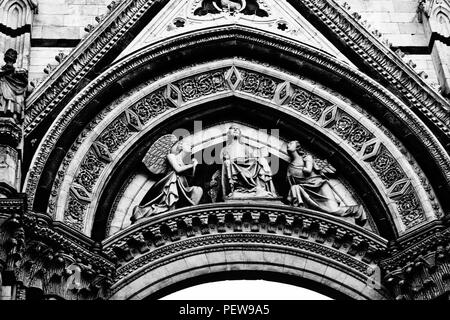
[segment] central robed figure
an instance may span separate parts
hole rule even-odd
[[[236,200],[262,198],[264,199],[277,198],[277,194],[272,179],[273,174],[268,162],[264,150],[250,147],[244,144],[242,140],[242,133],[239,127],[234,125],[229,128],[227,136],[227,144],[220,154],[223,161],[222,178],[222,185],[225,201],[230,200]]]

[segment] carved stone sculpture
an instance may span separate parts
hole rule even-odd
[[[257,0],[205,0],[202,2],[202,6],[195,11],[195,15],[202,16],[209,14],[218,14],[222,12],[228,12],[232,14],[239,12],[245,15],[256,15],[262,17],[267,17],[268,13],[260,8]]]
[[[145,204],[135,208],[131,219],[133,223],[141,219],[186,206],[199,204],[203,194],[202,188],[195,186],[189,186],[187,178],[189,174],[195,175],[196,167],[198,163],[195,158],[191,164],[185,164],[184,159],[191,154],[191,148],[186,144],[179,140],[173,135],[166,135],[159,139],[149,150],[143,161],[152,174],[166,174],[163,178],[152,187],[148,194],[152,200]]]
[[[11,116],[18,120],[22,120],[22,114],[24,109],[25,93],[28,83],[28,74],[26,70],[22,69],[16,69],[14,66],[17,60],[17,51],[10,49],[5,52],[4,60],[6,64],[0,69],[0,116]]]
[[[353,217],[358,225],[365,226],[367,219],[364,209],[360,205],[352,206],[345,205],[339,195],[333,188],[325,174],[334,174],[337,170],[327,162],[315,159],[309,154],[302,154],[299,141],[293,141],[288,144],[288,150],[291,160],[287,173],[287,179],[290,186],[290,190],[287,198],[291,205],[297,207],[302,207],[323,212],[342,217]]]
[[[231,126],[228,132],[228,137],[227,146],[222,150],[221,157],[223,161],[222,180],[224,195],[225,200],[231,200],[251,198],[276,198],[277,194],[272,179],[273,174],[270,167],[261,150],[247,146],[242,143],[242,134],[240,129],[236,126]]]

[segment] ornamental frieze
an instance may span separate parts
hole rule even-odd
[[[149,120],[153,118],[159,114],[161,114],[166,111],[169,107],[165,95],[166,89],[161,89],[149,95],[135,104],[130,108],[134,113],[138,115],[140,120],[143,125],[148,124]]]
[[[83,161],[73,181],[86,190],[88,196],[83,196],[80,188],[76,191],[72,188],[67,201],[68,209],[63,219],[79,230],[83,229],[86,211],[89,205],[89,193],[93,192],[99,177],[109,165],[115,154],[129,140],[151,123],[151,119],[198,99],[226,92],[239,92],[252,95],[290,108],[324,128],[331,131],[344,140],[347,145],[359,153],[364,161],[368,162],[378,176],[388,195],[396,201],[396,208],[406,228],[412,227],[425,220],[424,213],[413,188],[409,184],[405,187],[404,181],[409,182],[397,161],[387,150],[381,142],[377,142],[373,133],[362,125],[353,117],[330,101],[288,82],[244,68],[231,67],[202,73],[183,80],[178,80],[148,94],[119,115],[100,135]],[[57,196],[50,201],[49,211],[54,215]]]
[[[298,111],[302,114],[309,117],[317,122],[321,117],[326,108],[331,106],[332,104],[300,88],[296,88],[290,102],[289,106],[294,109]]]
[[[218,70],[218,71],[201,74],[192,78],[185,79],[181,81],[174,83],[174,86],[178,87],[179,91],[181,94],[183,102],[187,102],[193,100],[213,94],[220,92],[226,91],[230,89],[225,79],[225,74],[226,70]],[[175,100],[177,97],[177,92],[170,90],[169,94],[172,100]]]
[[[338,111],[335,117],[335,121],[330,128],[339,135],[343,139],[347,141],[356,151],[360,151],[363,145],[370,140],[375,136],[357,121],[346,113],[342,111]],[[332,119],[330,115],[330,120]]]

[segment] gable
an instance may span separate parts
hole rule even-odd
[[[237,24],[256,28],[288,38],[308,45],[331,55],[337,59],[354,67],[348,58],[343,54],[305,18],[290,5],[286,2],[273,0],[261,0],[245,1],[246,6],[241,8],[242,10],[235,13],[224,10],[220,6],[221,1],[211,0],[171,0],[167,5],[141,32],[135,39],[118,57],[116,61],[144,47],[158,42],[165,38],[171,37],[196,30],[205,29],[216,26],[222,25]]]

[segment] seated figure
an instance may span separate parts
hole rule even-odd
[[[357,225],[365,226],[367,219],[364,209],[359,205],[351,206],[343,205],[339,196],[334,190],[325,174],[333,174],[337,171],[325,161],[320,161],[314,158],[310,155],[301,154],[299,141],[293,141],[288,144],[288,152],[291,158],[291,162],[288,169],[287,178],[290,188],[289,194],[287,199],[292,206],[297,207],[302,207],[323,212],[342,217],[353,217]]]
[[[199,204],[203,194],[202,188],[195,186],[189,186],[187,178],[190,175],[194,175],[198,162],[194,158],[192,163],[186,164],[183,160],[191,154],[191,147],[181,141],[179,143],[174,135],[168,135],[161,138],[151,147],[143,161],[152,174],[165,174],[165,176],[151,188],[148,194],[151,198],[149,202],[135,208],[131,219],[133,223],[141,219],[182,207]]]
[[[242,131],[236,126],[231,126],[228,132],[228,137],[227,146],[222,150],[221,157],[223,161],[222,178],[222,186],[225,200],[233,200],[255,198],[276,198],[277,194],[272,179],[272,172],[267,160],[262,153],[262,150],[247,146],[242,143]]]

